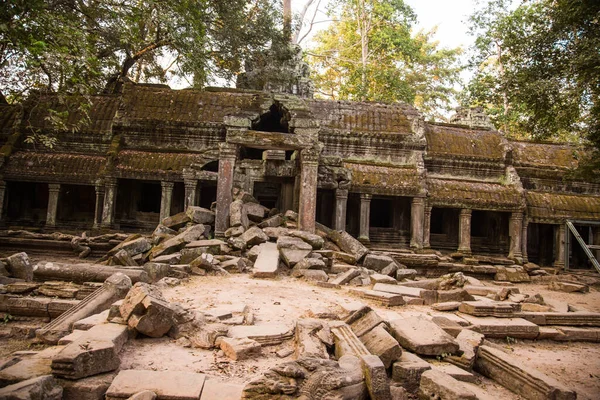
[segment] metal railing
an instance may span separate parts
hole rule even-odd
[[[600,222],[582,221],[576,221],[566,220],[565,224],[568,229],[573,235],[597,271],[600,273],[600,264],[594,255],[591,250],[600,250],[600,246],[596,245],[588,245],[581,236],[577,230],[574,224],[590,226],[600,226]],[[565,240],[565,269],[568,270],[569,268],[569,262],[570,258],[569,253],[570,243],[570,235],[566,231]]]

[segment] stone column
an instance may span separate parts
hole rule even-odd
[[[56,224],[56,217],[57,213],[58,203],[60,188],[60,184],[48,184],[49,195],[48,202],[47,212],[46,227],[54,227]]]
[[[232,201],[232,194],[234,178],[234,172],[237,155],[237,145],[226,143],[220,144],[219,166],[217,188],[217,201],[215,224],[215,236],[220,238],[224,237],[224,232],[228,229],[229,225],[230,205]]]
[[[162,187],[161,196],[160,217],[160,221],[170,216],[171,207],[172,195],[174,184],[174,182],[168,181],[161,181],[161,189]]]
[[[471,218],[472,210],[468,209],[461,209],[459,219],[459,239],[458,252],[467,255],[471,255]]]
[[[105,228],[111,228],[114,223],[114,216],[116,204],[117,192],[117,178],[111,178],[105,180],[105,192],[103,206],[102,219],[101,226]]]
[[[424,212],[424,216],[423,237],[423,247],[427,249],[430,248],[430,237],[431,217],[432,207],[430,206],[426,206]]]
[[[523,263],[522,252],[522,243],[523,221],[523,214],[520,212],[513,212],[511,215],[509,225],[509,237],[510,237],[508,258],[518,263]]]
[[[198,180],[194,179],[184,179],[185,193],[184,206],[184,210],[187,210],[188,207],[196,205],[196,196]]]
[[[425,199],[421,197],[415,197],[412,199],[411,210],[411,234],[410,247],[417,250],[421,250],[423,247],[423,240],[424,232],[423,228],[424,220],[424,207]]]
[[[102,212],[103,204],[105,189],[102,184],[97,183],[95,186],[95,190],[96,198],[95,206],[94,221],[93,228],[96,229],[99,227],[102,219]]]
[[[528,261],[528,252],[527,248],[528,244],[528,233],[529,217],[528,219],[524,213],[522,228],[521,245],[522,251],[523,263],[527,263]]]
[[[369,242],[369,235],[370,213],[370,207],[372,195],[367,193],[360,193],[360,214],[359,235],[358,239],[363,242]]]
[[[3,216],[4,210],[4,204],[6,189],[6,182],[4,181],[0,181],[0,220],[1,222],[4,218],[4,214]]]
[[[346,228],[347,203],[348,197],[348,189],[339,189],[339,188],[335,190],[335,199],[334,222],[334,230],[345,230]]]
[[[298,215],[299,228],[306,231],[314,233],[315,228],[316,208],[318,169],[318,161],[320,149],[313,147],[313,148],[301,150],[300,159],[300,167],[301,171],[300,176],[299,207]]]
[[[560,268],[564,268],[565,264],[565,244],[566,228],[564,222],[559,224],[556,230],[557,237],[556,238],[556,244],[557,248],[555,250],[556,258],[554,263],[554,267]]]

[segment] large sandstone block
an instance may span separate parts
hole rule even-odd
[[[201,207],[195,206],[189,206],[186,211],[186,215],[190,218],[191,222],[198,224],[208,224],[210,225],[214,223],[215,219],[215,213],[210,210]]]
[[[62,400],[63,389],[56,381],[52,375],[45,375],[26,380],[0,389],[0,399],[5,400]]]
[[[347,324],[339,322],[335,322],[330,325],[335,345],[335,356],[339,359],[343,356],[348,356],[346,355],[357,357],[370,354],[370,353],[364,345]]]
[[[279,266],[280,252],[277,248],[277,244],[268,242],[257,246],[259,250],[258,256],[254,264],[253,272],[253,276],[259,278],[272,278],[276,276],[278,267]]]
[[[150,390],[155,393],[159,399],[186,400],[198,400],[201,396],[206,378],[204,374],[176,371],[123,370],[119,373],[110,386],[106,394],[106,400],[114,400],[127,399],[135,394],[145,390]]]
[[[387,376],[386,369],[381,360],[377,356],[371,355],[364,355],[360,357],[362,365],[363,371],[368,392],[371,400],[391,400],[391,395],[389,381]]]
[[[385,255],[367,254],[363,262],[363,266],[366,268],[377,271],[381,271],[389,265],[392,264],[396,264],[394,260],[390,257]]]
[[[277,247],[284,262],[290,267],[292,267],[305,258],[310,254],[312,250],[312,246],[305,242],[299,238],[295,238],[287,236],[281,236],[277,241]]]
[[[437,300],[437,296],[435,291],[426,289],[405,286],[401,284],[394,285],[390,284],[380,283],[374,284],[373,290],[391,293],[404,296],[405,297],[422,298],[425,304],[434,304]]]
[[[431,399],[435,398],[453,400],[477,400],[477,397],[470,389],[460,382],[447,374],[438,370],[432,369],[424,372],[421,376],[419,395],[421,399]]]
[[[268,241],[269,237],[263,232],[263,230],[258,227],[254,226],[245,231],[240,237],[241,241],[242,239],[247,247],[255,246]]]
[[[247,359],[259,354],[260,354],[261,345],[257,341],[247,338],[231,338],[223,337],[218,340],[220,348],[225,354],[229,358],[235,361],[239,361]]]
[[[360,242],[345,231],[337,231],[333,230],[328,233],[329,238],[338,245],[340,249],[344,252],[352,254],[355,258],[356,261],[359,261],[368,253],[368,249]]]
[[[472,325],[470,329],[485,335],[485,337],[494,338],[504,338],[508,337],[524,339],[536,339],[539,333],[539,327],[535,324],[521,318],[500,318],[488,317],[482,318],[470,316],[462,313],[461,317],[470,322]]]
[[[206,379],[204,386],[202,390],[202,394],[199,400],[238,400],[242,398],[243,385],[239,385],[221,382],[216,380],[214,379]]]
[[[32,355],[23,358],[12,365],[4,367],[0,372],[0,387],[10,385],[33,378],[45,375],[50,375],[52,372],[51,366],[52,358],[64,349],[64,346],[52,346]]]
[[[8,264],[7,269],[11,276],[15,278],[22,279],[29,282],[33,280],[33,267],[31,263],[27,254],[22,252],[11,255],[7,259]]]
[[[161,221],[162,225],[174,230],[181,228],[191,221],[190,217],[184,212],[182,212],[165,218]]]
[[[127,323],[130,327],[147,336],[154,337],[160,337],[167,333],[174,323],[174,312],[158,288],[141,282],[134,285],[125,298],[120,307],[121,316]]]
[[[258,342],[262,345],[273,345],[282,343],[285,340],[291,339],[294,334],[294,329],[282,324],[266,324],[262,325],[244,325],[232,326],[229,330],[227,336],[234,338],[249,338]]]
[[[393,364],[392,375],[392,379],[396,382],[400,383],[405,389],[411,393],[417,391],[420,383],[421,375],[427,370],[431,369],[431,364],[430,364],[414,354],[407,352],[403,352],[398,361]]]
[[[293,230],[289,232],[290,236],[299,238],[311,245],[313,249],[317,250],[322,248],[324,245],[324,240],[321,236],[304,231],[298,230]]]
[[[420,316],[391,320],[390,325],[391,333],[404,349],[408,349],[418,354],[432,356],[439,356],[445,354],[450,354],[457,353],[459,346],[453,338],[433,322],[426,319]]]
[[[295,338],[295,358],[298,359],[304,357],[313,357],[327,359],[329,358],[326,347],[318,335],[319,332],[324,329],[326,322],[314,319],[305,319],[301,318],[296,321]]]
[[[371,330],[358,337],[365,346],[369,352],[379,357],[387,370],[393,363],[401,357],[402,351],[397,340],[396,340],[388,333],[383,324],[379,324]]]

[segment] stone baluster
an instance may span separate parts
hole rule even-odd
[[[109,178],[105,180],[105,191],[103,209],[101,226],[106,228],[110,228],[114,225],[115,212],[117,193],[117,182],[118,182],[116,178]]]
[[[513,212],[511,215],[509,225],[509,238],[510,236],[509,251],[508,258],[518,263],[523,263],[522,252],[522,245],[523,221],[523,214],[520,212]]]
[[[56,223],[56,217],[57,213],[59,196],[60,188],[60,184],[48,184],[48,188],[49,192],[47,212],[46,225],[48,227],[55,227]]]
[[[370,241],[369,236],[370,212],[370,207],[371,203],[372,195],[367,193],[360,193],[360,214],[359,235],[358,239],[362,242],[368,243]]]
[[[102,218],[102,211],[104,198],[105,188],[100,182],[95,185],[95,193],[96,197],[94,215],[94,221],[93,228],[96,229],[100,226]]]
[[[228,229],[229,225],[230,206],[232,202],[232,194],[234,178],[234,171],[238,150],[238,146],[230,143],[221,143],[220,148],[219,166],[217,188],[217,205],[215,223],[215,237],[224,237],[224,232]]]
[[[348,189],[339,189],[339,188],[335,190],[335,199],[334,222],[334,230],[346,230],[347,201],[348,197]]]
[[[565,250],[566,228],[564,222],[563,222],[555,229],[556,233],[556,247],[555,252],[556,258],[554,262],[554,267],[560,268],[564,268],[565,264]]]
[[[315,228],[316,208],[317,185],[318,173],[318,161],[321,148],[317,146],[312,148],[301,150],[300,157],[300,167],[301,171],[300,178],[299,205],[298,220],[300,229],[310,232],[314,232]]]
[[[459,239],[458,252],[467,255],[471,255],[471,218],[472,210],[468,209],[461,209],[459,219]]]
[[[198,181],[195,179],[185,179],[184,181],[185,191],[184,210],[187,210],[188,207],[196,205],[196,196]]]
[[[423,238],[423,247],[426,249],[430,248],[430,235],[431,221],[431,217],[432,207],[427,205],[426,206],[424,211],[424,215]]]
[[[417,250],[421,250],[423,248],[424,224],[424,207],[425,199],[422,197],[415,197],[412,199],[411,210],[411,234],[410,247]]]
[[[160,221],[170,216],[171,212],[172,192],[173,192],[174,182],[168,181],[161,181],[161,189],[162,187],[161,196],[160,217]]]
[[[525,214],[524,214],[522,226],[522,230],[521,245],[522,251],[523,263],[527,263],[528,261],[528,252],[527,248],[528,244],[528,232],[529,218],[527,218]]]

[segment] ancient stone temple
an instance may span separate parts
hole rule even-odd
[[[232,190],[236,187],[249,192],[265,207],[298,211],[300,228],[313,232],[317,223],[348,232],[373,248],[410,248],[417,251],[438,250],[465,255],[479,254],[508,257],[518,262],[530,261],[543,265],[562,265],[565,260],[566,220],[572,220],[587,244],[600,244],[600,226],[590,223],[600,221],[600,184],[583,181],[572,174],[585,150],[566,145],[509,141],[476,113],[459,112],[454,124],[428,123],[409,105],[316,100],[301,95],[311,92],[303,89],[297,95],[238,89],[172,90],[168,86],[125,83],[120,94],[93,96],[88,122],[77,129],[55,130],[48,120],[48,108],[68,107],[49,94],[38,104],[0,105],[0,139],[1,143],[0,180],[1,223],[6,228],[23,227],[62,230],[116,229],[126,231],[150,231],[161,219],[184,210],[188,206],[216,207],[215,236],[222,236],[228,227]],[[59,140],[52,150],[27,143],[23,140],[33,132],[54,133]],[[569,253],[573,265],[586,265],[586,257],[578,246],[571,246]],[[70,124],[80,120],[82,116],[71,112]]]

